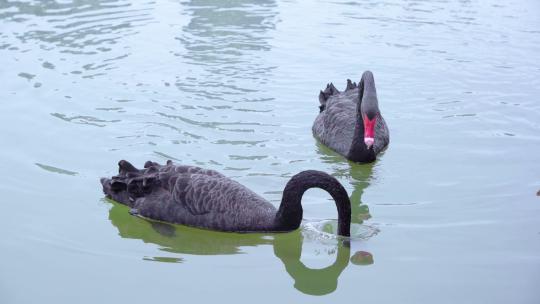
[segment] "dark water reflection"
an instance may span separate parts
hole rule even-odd
[[[302,235],[300,231],[295,231],[290,233],[275,235],[274,242],[274,253],[283,263],[287,272],[294,280],[294,287],[298,290],[306,294],[313,295],[324,295],[334,292],[338,287],[338,279],[341,274],[349,264],[350,254],[350,244],[346,241],[337,241],[336,245],[337,249],[336,257],[334,263],[326,267],[319,269],[313,269],[305,265],[300,259],[302,251]]]
[[[362,201],[362,196],[366,188],[370,185],[372,178],[374,164],[360,164],[348,161],[331,149],[323,145],[315,139],[316,143],[316,150],[323,162],[331,165],[334,164],[332,167],[334,176],[348,179],[353,189],[353,190],[350,196],[351,204],[351,222],[354,223],[361,224],[367,219],[371,218],[368,205]],[[347,161],[347,166],[342,164]]]
[[[144,242],[158,245],[162,251],[182,255],[178,257],[165,257],[161,256],[149,257],[144,257],[145,260],[161,262],[170,262],[181,263],[188,259],[187,255],[217,255],[242,254],[245,247],[268,245],[273,246],[274,254],[284,264],[286,272],[294,279],[294,287],[305,294],[314,295],[324,295],[334,292],[338,287],[338,280],[340,275],[349,264],[350,259],[356,265],[368,265],[373,263],[373,258],[371,254],[366,252],[360,252],[351,257],[349,240],[341,239],[335,239],[335,248],[331,251],[336,253],[335,261],[329,266],[319,269],[314,269],[307,266],[301,261],[301,257],[304,238],[301,229],[290,233],[274,234],[247,234],[225,233],[210,231],[146,220],[129,215],[127,207],[111,201],[111,207],[109,211],[109,219],[112,225],[116,227],[120,236],[129,239],[138,239]]]

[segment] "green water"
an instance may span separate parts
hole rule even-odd
[[[1,180],[0,303],[147,303],[151,302],[232,303],[539,303],[540,257],[540,137],[540,4],[536,1],[339,1],[0,1],[0,134]],[[353,236],[347,243],[332,236],[337,215],[328,193],[310,189],[304,197],[304,222],[300,230],[286,234],[227,234],[150,222],[130,216],[126,207],[105,200],[98,178],[115,174],[120,158],[142,166],[146,160],[192,164],[215,169],[253,189],[277,206],[289,176],[306,169],[324,170],[338,178],[350,193],[353,205]],[[318,91],[332,81],[342,90],[348,77],[356,81],[367,68],[374,72],[381,110],[392,134],[390,147],[373,165],[352,164],[316,142],[311,133],[311,125],[318,112]]]

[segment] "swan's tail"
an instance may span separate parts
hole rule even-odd
[[[329,97],[335,94],[339,94],[339,92],[332,83],[328,83],[324,91],[322,89],[319,94],[319,98],[320,106],[319,105],[320,112],[324,111],[326,106],[326,103]]]
[[[118,162],[119,170],[119,174],[110,178],[101,178],[101,182],[103,190],[107,197],[123,204],[130,206],[132,206],[136,199],[152,191],[152,189],[159,185],[159,170],[166,166],[162,166],[157,163],[149,161],[145,163],[144,169],[138,169],[126,160],[122,160]],[[171,165],[172,161],[168,161],[166,165]]]
[[[359,86],[355,83],[357,82],[353,82],[349,79],[347,79],[346,91],[354,89],[355,89]]]
[[[325,110],[327,101],[331,96],[335,95],[340,94],[339,90],[337,90],[333,84],[334,83],[328,83],[324,91],[322,90],[320,91],[319,96],[319,100],[320,104],[319,108],[321,112]],[[351,81],[350,79],[347,79],[347,82],[345,91],[355,89],[358,87],[356,83]]]
[[[118,163],[119,171],[119,175],[125,176],[128,173],[132,172],[133,173],[138,172],[140,171],[129,162],[125,160],[120,160]]]

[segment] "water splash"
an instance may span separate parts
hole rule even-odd
[[[340,238],[337,234],[337,220],[321,220],[319,221],[309,221],[302,224],[302,232],[305,238],[311,240],[319,241],[323,243],[327,241],[334,241]],[[378,234],[380,231],[378,228],[363,224],[359,224],[351,223],[351,233],[350,240],[366,240]]]

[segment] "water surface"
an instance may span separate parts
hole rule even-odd
[[[284,1],[107,1],[0,1],[0,96],[2,221],[0,296],[1,303],[70,302],[85,303],[108,302],[188,301],[254,303],[300,302],[451,303],[539,303],[536,287],[540,279],[540,161],[540,4],[535,1]],[[193,164],[216,169],[253,189],[278,206],[285,183],[293,174],[306,169],[323,170],[339,178],[353,199],[353,236],[348,247],[331,235],[337,214],[328,193],[309,189],[304,198],[305,221],[300,230],[287,234],[227,234],[150,222],[129,216],[127,208],[104,199],[98,178],[115,174],[118,159],[128,159],[140,167],[147,160]],[[310,127],[318,112],[318,91],[331,81],[342,90],[348,77],[358,82],[363,70],[374,71],[381,109],[391,131],[391,146],[374,164],[360,165],[348,162],[312,138]]]

